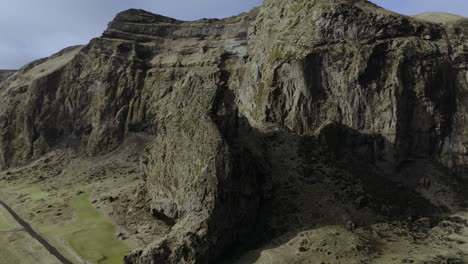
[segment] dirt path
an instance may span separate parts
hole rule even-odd
[[[0,205],[4,207],[12,216],[24,229],[24,230],[34,238],[41,244],[53,255],[64,264],[74,264],[63,255],[53,246],[44,238],[35,231],[33,229],[29,224],[29,223],[24,220],[11,208],[5,203],[4,202],[0,200]]]

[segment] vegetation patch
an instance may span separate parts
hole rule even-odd
[[[127,244],[117,239],[115,235],[117,230],[116,229],[112,222],[98,212],[89,201],[87,194],[83,194],[76,197],[72,200],[72,205],[77,211],[78,216],[73,226],[73,231],[65,235],[65,239],[74,250],[84,259],[93,263],[106,264],[118,264],[123,263],[123,258],[130,248]]]
[[[48,195],[48,193],[47,192],[43,192],[40,188],[36,186],[32,186],[21,190],[18,192],[20,193],[27,196],[28,197],[33,201],[43,199],[47,197]]]
[[[301,10],[309,10],[316,5],[316,2],[314,1],[298,0],[294,0],[293,2],[292,0],[289,10],[289,16],[292,17],[297,16],[297,13],[301,12]]]
[[[61,227],[51,226],[41,229],[41,232],[57,246],[59,250],[71,259],[78,263],[76,254],[87,263],[100,264],[122,264],[124,256],[132,249],[127,243],[117,239],[116,234],[117,230],[112,222],[104,216],[100,214],[98,210],[94,208],[88,199],[89,194],[81,194],[72,199],[71,205],[76,211],[76,217],[72,222]],[[61,243],[64,239],[69,248],[65,247],[64,243]],[[74,250],[71,253],[70,249]]]
[[[278,44],[277,44],[270,50],[268,58],[268,63],[273,64],[276,62],[282,63],[294,59],[295,55],[291,50],[288,50],[284,43],[280,43]]]
[[[7,230],[13,228],[14,226],[11,222],[8,215],[5,213],[3,208],[0,208],[0,231],[3,230]]]
[[[60,264],[60,262],[52,255],[35,239],[25,232],[5,232],[0,234],[0,264],[46,264]]]

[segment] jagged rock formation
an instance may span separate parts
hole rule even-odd
[[[132,253],[126,259],[126,263],[214,263],[230,248],[242,243],[264,220],[266,202],[275,195],[274,182],[287,174],[316,175],[315,170],[308,165],[285,163],[287,159],[313,164],[312,157],[330,154],[330,160],[340,159],[371,167],[378,175],[393,176],[407,162],[421,159],[446,166],[462,177],[467,164],[467,123],[468,55],[467,51],[468,19],[460,18],[441,25],[388,12],[366,1],[336,0],[332,1],[266,0],[261,7],[235,17],[220,20],[208,19],[192,22],[184,22],[138,10],[129,10],[119,14],[100,38],[93,39],[88,45],[68,48],[49,58],[33,62],[10,76],[0,72],[0,168],[23,164],[62,144],[79,149],[91,156],[107,153],[117,147],[131,133],[153,133],[155,139],[141,163],[146,176],[144,184],[152,213],[174,225],[169,233],[144,249]]]

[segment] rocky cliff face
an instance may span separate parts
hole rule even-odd
[[[259,226],[264,226],[269,213],[268,204],[282,187],[274,188],[288,175],[317,176],[314,158],[326,156],[328,168],[335,168],[334,161],[339,160],[351,166],[364,166],[381,177],[394,177],[408,161],[423,160],[449,168],[460,177],[466,177],[468,132],[467,110],[468,70],[468,19],[460,18],[439,24],[391,13],[366,1],[336,0],[332,1],[266,0],[261,7],[235,17],[219,20],[180,21],[139,10],[129,10],[119,14],[100,38],[93,39],[88,45],[68,48],[49,58],[31,63],[10,76],[0,74],[0,168],[24,164],[59,146],[75,148],[90,156],[105,154],[119,146],[128,135],[142,132],[154,134],[155,138],[141,162],[141,168],[145,173],[145,192],[153,215],[174,225],[171,231],[144,249],[135,251],[126,258],[126,263],[213,263],[229,249],[245,242]]]

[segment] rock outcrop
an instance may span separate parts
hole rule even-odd
[[[92,40],[88,45],[68,48],[48,58],[31,63],[14,73],[0,73],[0,169],[21,165],[59,146],[73,147],[90,156],[105,154],[119,146],[129,134],[145,132],[156,137],[140,164],[146,175],[144,184],[153,216],[173,224],[171,231],[144,249],[135,251],[126,258],[126,263],[215,263],[227,250],[245,242],[264,219],[264,203],[273,195],[272,177],[294,172],[298,167],[287,169],[278,165],[287,159],[301,159],[310,163],[310,151],[318,145],[325,146],[332,159],[341,159],[370,166],[380,175],[394,175],[404,162],[422,159],[451,168],[454,173],[462,177],[467,166],[468,126],[468,64],[468,18],[459,18],[441,25],[389,12],[367,1],[335,0],[266,0],[262,7],[226,20],[207,19],[191,22],[180,21],[139,10],[129,10],[118,14],[101,37]],[[285,134],[294,139],[294,147],[283,146]],[[270,151],[277,146],[277,151],[284,151],[284,157]]]
[[[1,82],[6,79],[10,76],[16,72],[13,70],[0,70],[0,82]]]

